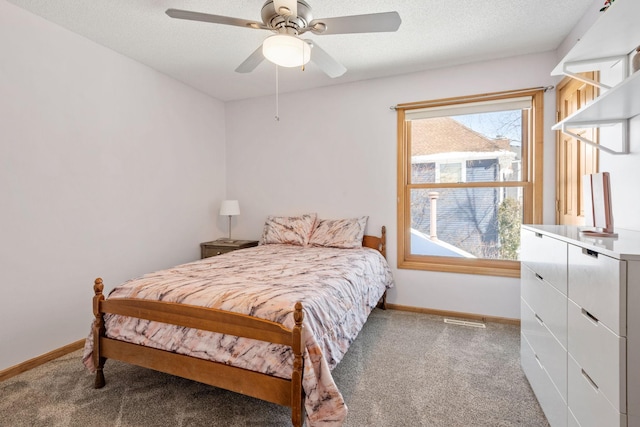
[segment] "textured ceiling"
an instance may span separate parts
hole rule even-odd
[[[287,92],[484,60],[555,50],[587,9],[593,6],[593,0],[456,0],[446,1],[424,0],[306,0],[312,8],[314,18],[396,11],[401,15],[402,23],[396,33],[347,34],[318,36],[307,32],[304,38],[310,38],[348,69],[344,75],[335,79],[328,78],[311,62],[303,72],[299,69],[280,69],[280,92]],[[218,99],[225,101],[266,95],[275,93],[275,66],[264,60],[251,74],[234,73],[235,68],[260,45],[271,32],[216,24],[172,19],[165,14],[167,8],[182,9],[259,21],[263,0],[54,0],[9,0],[10,2],[179,80]]]

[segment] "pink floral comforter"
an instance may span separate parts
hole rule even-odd
[[[310,426],[340,426],[346,416],[347,408],[330,372],[341,360],[385,290],[394,285],[389,266],[379,252],[368,248],[356,249],[338,249],[274,244],[245,249],[151,273],[124,283],[110,293],[109,298],[141,298],[183,303],[241,313],[278,322],[289,328],[294,328],[293,307],[298,300],[304,305],[304,322],[305,362],[303,383],[307,421]],[[106,335],[111,338],[220,362],[289,379],[293,368],[291,348],[253,340],[114,315],[105,315]],[[90,335],[85,344],[83,361],[90,370],[95,370],[91,357],[93,342]]]

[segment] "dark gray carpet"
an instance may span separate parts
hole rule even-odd
[[[376,309],[343,360],[334,371],[334,377],[350,410],[345,426],[447,426],[549,426],[519,366],[519,329],[515,326],[489,323],[485,329],[445,324],[442,317],[392,310],[383,311]],[[179,378],[109,360],[105,366],[106,386],[98,391],[92,388],[93,376],[84,369],[78,351],[0,383],[0,426],[72,426],[76,427],[190,426],[290,426],[290,411],[286,408]]]

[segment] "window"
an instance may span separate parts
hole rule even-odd
[[[398,114],[398,267],[403,268],[515,277],[519,277],[520,224],[525,223],[540,223],[542,215],[542,149],[543,91],[535,88],[514,92],[507,92],[400,105],[396,107]]]

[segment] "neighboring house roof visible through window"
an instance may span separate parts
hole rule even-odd
[[[506,151],[510,150],[510,141],[506,138],[498,138],[494,139],[488,138],[472,130],[453,119],[449,117],[440,117],[421,120],[416,120],[412,122],[412,143],[411,150],[412,156],[416,156],[443,153],[456,152],[491,152]]]

